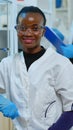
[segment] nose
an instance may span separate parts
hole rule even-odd
[[[24,32],[25,35],[31,35],[33,33],[31,28],[27,28]]]

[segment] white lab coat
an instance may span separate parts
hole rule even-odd
[[[15,56],[10,56],[6,58],[4,58],[0,64],[0,93],[2,90],[6,90],[7,95],[9,99],[15,103],[18,108],[18,110],[20,115],[21,116],[13,120],[14,123],[17,130],[47,130],[52,124],[56,122],[60,115],[61,115],[62,111],[70,111],[73,101],[73,66],[66,57],[64,57],[57,53],[53,50],[50,48],[48,48],[44,55],[33,63],[32,64],[29,68],[28,73],[27,71],[24,58],[23,56],[23,52],[13,55]]]

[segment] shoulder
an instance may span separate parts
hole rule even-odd
[[[2,62],[1,60],[0,65],[4,65],[7,66],[5,65],[9,66],[13,64],[19,59],[21,59],[22,56],[23,58],[23,52],[19,52],[21,53],[17,53],[13,55],[8,56],[2,59]]]
[[[63,74],[63,72],[72,73],[73,73],[73,65],[70,61],[69,59],[62,55],[56,52],[55,50],[51,49],[50,50],[50,56],[49,53],[49,49],[47,49],[46,53],[47,51],[47,56],[46,61],[48,62],[48,66],[50,66],[47,68],[51,68],[49,69],[55,71],[53,72],[58,74],[61,73]]]
[[[52,48],[48,48],[46,52],[47,52],[48,56],[50,56],[51,60],[55,63],[58,63],[63,65],[64,64],[70,63],[71,64],[70,60],[66,57],[58,53],[53,49]],[[49,53],[50,53],[50,54],[49,55]]]

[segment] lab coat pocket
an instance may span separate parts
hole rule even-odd
[[[44,119],[45,125],[50,126],[55,122],[56,118],[56,100],[53,100],[49,102],[48,103],[45,108],[44,115]]]
[[[34,115],[37,121],[45,127],[47,128],[52,125],[55,121],[56,117],[56,108],[57,104],[56,99],[56,95],[53,88],[51,87],[43,87],[43,89],[38,91],[36,96],[35,99],[33,110]]]
[[[55,103],[57,101],[55,100],[51,102],[50,101],[45,111],[45,116],[44,114],[45,118],[46,118],[48,114],[48,113],[51,109]]]

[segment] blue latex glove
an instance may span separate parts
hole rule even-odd
[[[0,96],[0,112],[2,112],[5,117],[9,117],[9,118],[13,119],[19,116],[18,110],[16,106],[13,102],[10,101],[6,98],[1,95]]]
[[[66,56],[68,58],[73,58],[73,44],[69,44],[65,45],[61,45],[61,48],[64,56]]]

